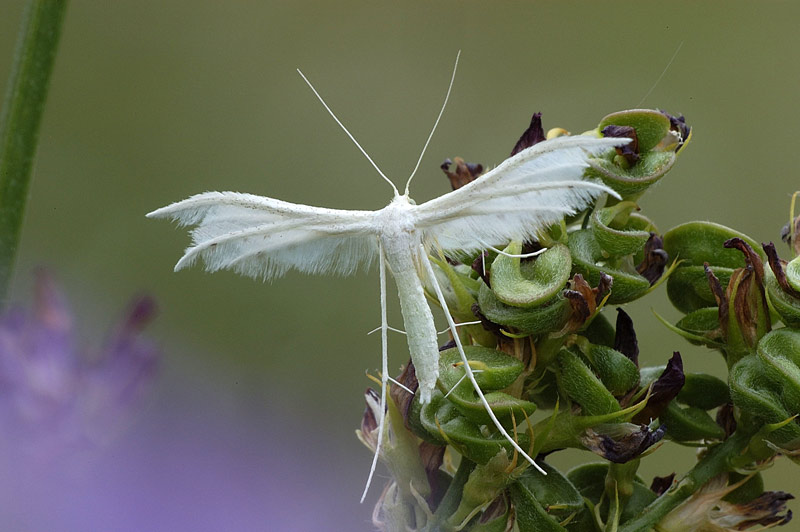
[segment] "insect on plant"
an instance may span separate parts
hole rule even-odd
[[[476,252],[504,242],[534,238],[540,230],[581,209],[603,193],[618,195],[600,183],[581,179],[589,158],[628,141],[584,136],[562,137],[542,142],[520,152],[467,185],[418,206],[409,196],[409,188],[443,113],[453,87],[460,51],[441,109],[402,194],[343,125],[302,72],[298,71],[317,98],[395,193],[387,206],[376,211],[331,209],[291,203],[267,197],[231,192],[205,192],[149,213],[147,217],[175,219],[182,226],[196,225],[191,232],[193,242],[175,266],[176,272],[202,258],[208,271],[230,269],[253,278],[274,279],[292,268],[311,274],[351,274],[378,258],[380,277],[382,363],[381,418],[378,422],[378,443],[361,500],[365,497],[375,470],[383,436],[388,375],[386,271],[390,269],[397,287],[411,357],[419,383],[418,394],[422,404],[429,402],[438,377],[439,350],[433,316],[426,300],[423,281],[433,288],[447,321],[468,378],[496,428],[522,456],[543,473],[540,467],[515,441],[493,413],[474,376],[428,254],[436,251],[441,257],[450,250]]]

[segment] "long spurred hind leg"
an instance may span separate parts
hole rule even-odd
[[[380,415],[378,421],[378,431],[377,442],[367,481],[361,497],[360,502],[363,503],[369,488],[375,472],[383,440],[386,411],[386,396],[388,385],[388,333],[386,279],[386,264],[382,244],[379,243],[380,296],[381,310],[381,335],[382,357]]]
[[[444,312],[455,342],[463,363],[466,374],[479,398],[483,405],[485,410],[498,430],[520,454],[538,470],[542,473],[546,475],[546,473],[517,443],[508,433],[496,417],[484,395],[477,383],[463,348],[457,329],[456,325],[448,309],[447,304],[437,280],[431,263],[423,246],[421,246],[420,256],[435,292]]]

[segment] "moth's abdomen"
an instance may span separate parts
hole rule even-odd
[[[438,342],[433,317],[427,302],[417,268],[416,254],[420,248],[414,233],[381,238],[385,256],[396,282],[400,301],[411,359],[414,364],[419,385],[418,393],[422,403],[429,402],[438,377]]]

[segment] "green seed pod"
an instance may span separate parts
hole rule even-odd
[[[608,472],[609,464],[606,462],[595,462],[578,465],[567,472],[567,478],[583,497],[595,503],[599,501],[603,495],[605,490],[605,480]]]
[[[789,327],[800,327],[800,290],[794,287],[800,284],[800,273],[797,268],[800,264],[800,257],[796,258],[787,264],[779,258],[774,245],[770,243],[762,246],[768,258],[770,268],[765,268],[765,284],[768,301],[772,310],[776,312],[781,320]]]
[[[608,301],[609,304],[622,304],[636,299],[648,292],[651,286],[650,281],[636,272],[631,266],[630,271],[598,264],[606,259],[603,255],[603,250],[598,243],[590,229],[575,231],[569,235],[568,245],[572,255],[574,271],[581,274],[592,285],[596,285],[600,282],[601,274],[605,273],[613,278],[613,284]]]
[[[765,488],[762,474],[759,471],[743,484],[724,497],[723,500],[734,504],[739,504],[749,502],[755,499],[764,493]],[[728,482],[730,486],[742,480],[746,476],[739,473],[730,472]]]
[[[543,506],[529,489],[518,482],[509,485],[509,490],[516,512],[516,524],[520,532],[567,532],[567,529],[560,525],[553,517],[549,516]]]
[[[620,410],[619,403],[592,371],[577,355],[566,349],[562,349],[559,353],[557,358],[559,365],[559,381],[562,388],[569,398],[581,405],[583,415],[592,416],[612,413]]]
[[[779,284],[773,272],[769,269],[765,269],[765,285],[769,306],[776,312],[783,323],[790,327],[800,327],[800,300],[784,290]]]
[[[510,257],[500,254],[493,262],[491,268],[491,279],[492,289],[499,300],[508,305],[519,307],[537,307],[549,301],[563,289],[570,275],[571,267],[571,259],[569,249],[564,244],[555,244],[534,260],[521,263],[520,257]],[[522,242],[512,242],[504,251],[509,254],[516,255],[521,254]]]
[[[794,259],[787,263],[786,268],[787,281],[795,290],[800,291],[800,256],[794,258]]]
[[[713,348],[722,346],[722,332],[719,321],[719,310],[715,307],[709,308],[702,308],[689,313],[678,321],[674,326],[680,331],[687,333],[682,335],[695,345],[705,345]]]

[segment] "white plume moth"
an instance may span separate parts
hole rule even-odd
[[[479,251],[499,243],[534,238],[540,230],[583,208],[602,193],[617,194],[601,184],[581,179],[589,158],[625,143],[627,139],[604,139],[587,136],[562,137],[542,142],[523,150],[461,188],[419,205],[409,198],[409,187],[446,106],[456,73],[454,68],[445,100],[402,196],[331,110],[304,75],[300,74],[326,109],[395,192],[390,204],[378,211],[364,211],[327,209],[235,192],[206,192],[151,212],[146,216],[171,218],[183,225],[197,226],[191,231],[193,243],[174,267],[176,271],[190,265],[200,256],[210,272],[228,268],[250,277],[275,278],[292,268],[312,274],[351,274],[378,258],[380,275],[382,366],[381,412],[385,412],[388,381],[386,271],[388,266],[396,282],[410,353],[419,383],[418,393],[421,403],[429,402],[438,377],[438,342],[433,317],[425,296],[422,280],[424,275],[442,307],[470,382],[498,431],[535,467],[545,473],[510,435],[495,416],[476,382],[428,255],[429,250]],[[378,420],[378,442],[362,500],[373,477],[383,437],[384,418]]]

